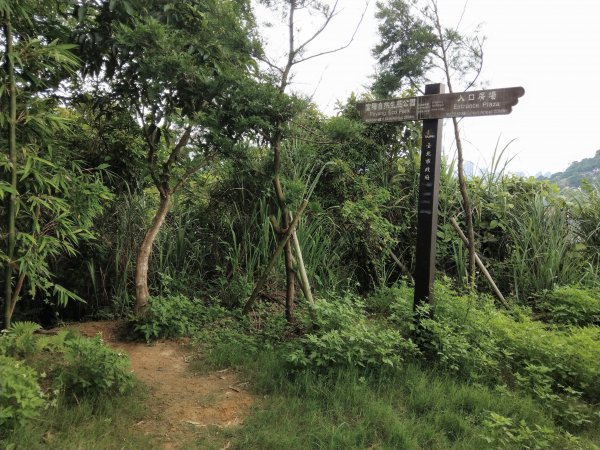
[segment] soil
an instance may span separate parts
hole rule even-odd
[[[136,425],[143,433],[154,435],[166,450],[180,448],[191,441],[197,433],[210,427],[229,427],[243,424],[243,420],[254,398],[247,390],[248,383],[239,378],[239,374],[229,369],[204,373],[192,372],[189,368],[191,353],[188,342],[184,340],[174,341],[159,341],[149,345],[137,342],[123,342],[118,339],[119,322],[114,321],[84,322],[75,326],[82,335],[92,337],[100,334],[103,340],[112,347],[126,353],[129,357],[134,375],[149,388],[149,415]]]

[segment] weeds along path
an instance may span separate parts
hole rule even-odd
[[[164,448],[178,448],[192,440],[197,433],[205,433],[209,427],[228,427],[242,424],[253,398],[245,388],[246,384],[233,372],[228,370],[206,373],[193,372],[188,368],[189,354],[184,341],[159,341],[151,345],[137,342],[122,342],[117,339],[118,322],[109,321],[81,323],[75,327],[82,335],[92,337],[100,334],[106,343],[112,347],[128,354],[134,375],[149,388],[149,414],[144,420],[134,425],[144,432],[153,435],[163,444]]]

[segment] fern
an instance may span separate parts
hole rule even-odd
[[[37,330],[42,329],[40,325],[34,322],[28,321],[24,321],[20,322],[13,322],[8,330],[8,335],[13,335],[18,338],[20,337],[27,336],[31,337]]]
[[[22,322],[15,322],[10,326],[2,340],[3,341],[0,345],[3,354],[15,357],[26,357],[34,354],[40,351],[39,342],[37,338],[34,334],[37,330],[42,329],[40,325],[36,323],[28,321],[24,321]]]

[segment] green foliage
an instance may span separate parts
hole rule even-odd
[[[228,346],[228,354],[206,354],[210,361],[221,357],[219,368],[228,367],[226,360],[233,354],[240,356],[231,361],[235,367],[241,368],[261,398],[260,403],[245,420],[245,425],[233,433],[217,431],[218,435],[231,441],[234,446],[247,449],[283,448],[290,449],[322,448],[349,449],[379,448],[394,449],[411,449],[520,448],[512,446],[500,446],[498,433],[484,424],[493,411],[517,424],[524,423],[532,430],[546,429],[553,442],[566,449],[593,448],[594,434],[589,439],[582,436],[578,442],[554,424],[546,409],[526,396],[511,395],[504,390],[490,388],[455,378],[448,374],[406,362],[399,367],[370,373],[363,369],[344,366],[326,372],[309,370],[289,372],[289,365],[284,363],[287,352],[283,349],[249,349],[245,340],[230,340]],[[490,446],[489,441],[497,443],[495,447]],[[205,348],[201,339],[197,344]]]
[[[79,396],[78,402],[66,401],[60,398],[56,407],[51,407],[43,412],[43,417],[18,427],[7,433],[4,439],[0,438],[0,446],[4,449],[35,449],[60,450],[78,448],[110,449],[121,448],[135,449],[150,448],[160,448],[161,444],[155,437],[147,434],[135,424],[147,419],[149,413],[147,401],[148,397],[142,389],[138,388],[124,395],[92,398]]]
[[[592,215],[587,223],[589,232],[584,232],[579,217],[580,205],[584,204],[585,194],[576,202],[571,195],[565,195],[547,182],[507,175],[500,169],[498,174],[492,172],[468,180],[474,211],[474,222],[480,255],[502,293],[513,293],[521,304],[531,304],[542,290],[550,290],[557,286],[574,283],[595,284],[597,267],[593,247],[593,231],[596,226]],[[455,180],[443,178],[440,193],[440,227],[438,231],[438,264],[447,275],[456,276],[458,287],[464,280],[463,254],[466,250],[449,222],[452,217],[460,218],[461,205],[456,195]],[[480,290],[488,288],[480,277]]]
[[[552,369],[541,365],[526,363],[523,369],[515,374],[515,382],[517,387],[542,403],[551,411],[556,418],[556,422],[572,429],[577,429],[593,423],[598,417],[594,418],[592,407],[582,402],[581,395],[582,393],[571,388],[556,384],[555,380],[551,377]]]
[[[0,338],[0,355],[22,359],[27,365],[49,379],[47,386],[53,385],[69,397],[72,393],[78,397],[123,394],[133,387],[133,376],[130,370],[126,356],[109,349],[99,338],[87,339],[66,331],[50,336],[43,336],[34,334],[41,326],[31,322],[15,322]]]
[[[544,319],[555,323],[562,324],[583,326],[588,325],[600,325],[600,295],[599,291],[572,286],[563,286],[541,295],[541,300],[536,303],[536,308],[540,310]]]
[[[18,360],[11,357],[0,355],[0,436],[17,426],[23,425],[28,421],[36,417],[39,413],[41,408],[45,403],[43,395],[37,382],[37,375],[35,371]]]
[[[532,201],[531,207],[523,210],[513,219],[510,231],[514,245],[511,261],[514,273],[514,284],[517,295],[522,292],[531,293],[553,288],[556,285],[568,284],[577,281],[581,274],[582,265],[579,260],[580,256],[576,251],[574,237],[569,225],[569,220],[564,205],[559,202],[549,202],[545,196],[535,196]]]
[[[3,332],[5,333],[0,339],[0,354],[18,358],[23,358],[34,355],[41,350],[40,345],[40,340],[33,333],[41,328],[39,324],[32,322],[13,322],[9,328]]]
[[[290,363],[298,368],[327,369],[343,367],[357,367],[372,370],[380,370],[385,367],[398,367],[405,359],[415,357],[418,351],[413,342],[403,337],[401,333],[365,316],[364,304],[355,298],[347,297],[340,298],[332,297],[329,301],[321,300],[317,301],[315,307],[316,319],[315,323],[316,331],[309,333],[293,344],[299,348],[292,348],[287,358]]]
[[[94,218],[102,209],[101,201],[110,198],[101,178],[101,170],[93,171],[83,166],[65,146],[63,137],[69,134],[72,125],[54,93],[63,80],[73,75],[80,62],[71,51],[75,46],[66,42],[68,26],[66,16],[67,2],[52,2],[41,6],[29,1],[22,1],[3,18],[4,63],[0,75],[7,87],[0,90],[0,126],[9,128],[10,133],[1,133],[0,143],[10,148],[10,153],[0,156],[0,172],[11,175],[11,185],[0,188],[0,192],[6,201],[1,201],[0,216],[10,219],[0,224],[0,233],[8,236],[7,245],[0,248],[0,260],[7,264],[6,279],[5,318],[7,327],[22,289],[33,299],[40,291],[45,301],[53,301],[64,306],[69,299],[82,300],[76,294],[60,284],[52,266],[53,262],[61,256],[74,254],[78,243],[94,238],[90,229]]]
[[[64,363],[60,369],[58,377],[59,384],[65,391],[67,395],[86,396],[108,396],[118,394],[123,394],[131,390],[134,384],[134,380],[127,357],[122,353],[118,353],[105,346],[99,336],[93,339],[81,338],[70,339],[65,342],[64,355]]]
[[[455,78],[447,83],[464,82],[470,87],[478,77],[482,62],[482,50],[483,40],[477,28],[471,35],[465,35],[456,28],[449,28],[442,25],[437,3],[425,1],[389,0],[377,2],[376,17],[379,21],[378,31],[380,40],[373,50],[373,54],[378,59],[379,69],[373,87],[375,93],[385,98],[407,86],[413,88],[426,81],[435,68],[446,68],[446,76]],[[467,77],[474,77],[470,81]]]
[[[535,425],[531,427],[523,420],[517,422],[511,418],[503,416],[494,412],[490,412],[488,417],[483,422],[486,432],[483,436],[488,445],[498,448],[514,449],[518,448],[539,450],[544,449],[554,449],[558,448],[567,449],[581,449],[588,448],[581,445],[580,440],[568,433],[563,434],[550,427]]]
[[[565,393],[570,389],[581,393],[582,398],[591,403],[600,401],[600,391],[597,387],[600,374],[600,327],[572,328],[565,330],[548,329],[543,323],[531,319],[529,311],[516,309],[511,314],[497,310],[490,299],[458,296],[440,284],[435,286],[437,303],[434,318],[422,320],[425,333],[421,342],[427,354],[445,368],[470,378],[493,383],[501,382],[511,384],[518,373],[526,373],[527,367],[542,366],[549,369],[543,375],[550,377],[553,393]]]
[[[391,222],[383,216],[381,209],[390,199],[391,193],[383,188],[366,187],[366,180],[363,179],[362,196],[355,201],[348,200],[342,205],[341,214],[346,226],[350,226],[357,235],[358,239],[354,243],[365,255],[368,261],[375,266],[375,283],[381,279],[383,270],[382,263],[386,260],[381,257],[387,254],[396,244],[395,235],[398,231]]]
[[[225,314],[225,310],[220,306],[206,305],[199,300],[190,299],[181,295],[173,295],[165,297],[151,297],[147,313],[144,317],[136,317],[131,319],[130,325],[135,335],[143,337],[147,342],[161,338],[170,338],[186,336],[190,336],[202,328],[204,324],[216,320]]]
[[[64,351],[64,343],[69,339],[73,339],[76,335],[70,331],[62,331],[54,335],[39,335],[34,333],[41,328],[39,324],[31,322],[13,322],[9,328],[3,331],[3,335],[0,338],[0,355],[4,355],[23,360],[32,365],[41,372],[52,367],[52,357]]]

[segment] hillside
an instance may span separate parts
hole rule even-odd
[[[595,155],[590,158],[585,158],[582,160],[571,163],[567,169],[563,172],[559,172],[552,175],[548,178],[544,178],[556,183],[560,187],[571,187],[575,188],[580,186],[581,180],[585,178],[590,182],[594,184],[600,183],[600,150],[597,150]]]

